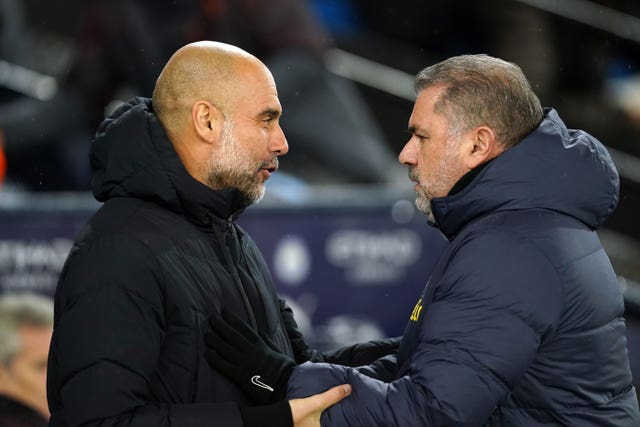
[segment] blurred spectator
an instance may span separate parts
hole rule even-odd
[[[46,394],[46,377],[47,359],[53,324],[53,304],[50,299],[30,294],[10,295],[0,296],[0,427],[33,426],[46,426],[49,415]]]
[[[323,54],[330,45],[328,34],[315,18],[305,0],[187,0],[183,1],[119,0],[95,0],[88,6],[71,71],[55,99],[41,104],[39,109],[47,111],[46,122],[51,126],[44,131],[31,120],[31,126],[10,132],[6,130],[9,177],[19,166],[13,163],[30,164],[26,158],[15,160],[17,151],[31,144],[42,148],[44,139],[56,139],[57,153],[64,152],[68,167],[75,169],[73,175],[63,168],[57,174],[65,174],[70,188],[88,188],[89,176],[86,155],[93,130],[108,112],[135,93],[149,96],[162,65],[177,48],[189,42],[205,39],[232,43],[256,55],[266,63],[274,74],[285,113],[282,124],[291,147],[291,156],[282,165],[282,171],[312,183],[377,183],[406,178],[406,173],[395,165],[395,155],[386,143],[380,130],[353,84],[329,73],[323,64]],[[38,178],[36,189],[57,189],[52,175],[43,177],[50,185]],[[0,128],[16,127],[0,118]],[[6,5],[17,0],[2,0]],[[25,173],[34,173],[32,166]],[[23,136],[30,132],[38,135]]]

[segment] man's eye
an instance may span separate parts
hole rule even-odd
[[[420,135],[410,130],[408,130],[406,131],[409,136],[413,138],[413,137],[417,138],[420,142],[422,142],[428,139],[428,137]]]

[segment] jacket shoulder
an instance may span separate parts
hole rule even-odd
[[[148,203],[127,202],[127,203],[106,203],[89,221],[80,232],[68,256],[59,278],[56,295],[70,303],[84,296],[113,291],[124,292],[134,294],[156,307],[160,307],[164,285],[164,278],[158,255],[164,246],[169,247],[171,240],[170,236],[180,227],[179,221],[169,221],[170,216]]]

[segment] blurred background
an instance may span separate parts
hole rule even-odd
[[[87,155],[94,130],[103,117],[132,96],[149,96],[163,64],[178,47],[195,40],[210,39],[238,45],[262,59],[274,73],[284,111],[282,122],[291,152],[281,160],[281,169],[268,183],[266,200],[247,210],[240,220],[262,249],[281,293],[288,299],[308,340],[322,350],[359,340],[399,335],[445,241],[413,207],[413,187],[395,158],[408,138],[406,130],[414,99],[413,76],[421,69],[452,55],[484,52],[520,64],[544,105],[555,107],[569,128],[581,128],[598,137],[609,149],[622,177],[620,206],[599,234],[619,276],[625,293],[632,367],[640,382],[640,88],[640,1],[528,0],[443,1],[321,0],[73,0],[46,2],[39,0],[0,0],[0,175],[5,176],[0,191],[0,293],[53,295],[58,274],[77,231],[99,205],[91,198]]]

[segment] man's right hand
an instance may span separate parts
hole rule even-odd
[[[339,402],[350,394],[352,390],[350,384],[344,384],[332,388],[322,393],[299,399],[294,399],[289,401],[291,409],[294,427],[320,427],[320,418],[323,411],[333,405]]]

